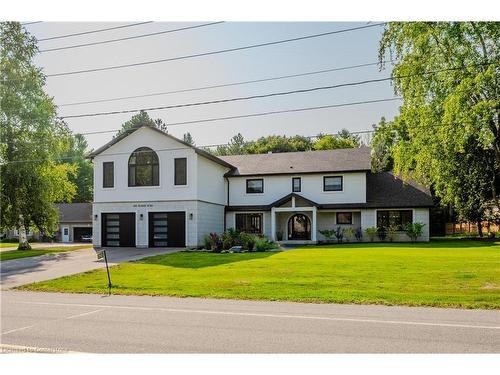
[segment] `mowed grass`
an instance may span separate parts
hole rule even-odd
[[[55,247],[39,249],[34,248],[30,250],[12,250],[0,252],[0,261],[6,261],[10,260],[36,256],[53,253],[57,253],[78,250],[92,247],[92,245],[78,245],[76,246],[67,246]]]
[[[113,285],[110,293],[123,294],[272,300],[326,303],[350,303],[499,309],[500,305],[500,243],[454,240],[417,244],[354,244],[304,247],[299,249],[279,252],[228,254],[218,254],[198,252],[183,252],[146,258],[142,260],[113,267],[110,271]],[[33,284],[19,288],[30,290],[87,293],[107,293],[106,272],[102,269],[81,274]]]
[[[16,247],[20,244],[17,242],[0,242],[0,248]],[[32,246],[37,243],[31,243]]]

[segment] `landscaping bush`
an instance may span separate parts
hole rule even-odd
[[[360,242],[362,239],[362,231],[361,227],[358,227],[355,232],[355,237],[358,242]]]
[[[365,229],[365,232],[368,236],[371,242],[373,242],[377,233],[377,228],[375,227],[369,227]]]
[[[416,242],[418,238],[422,235],[425,224],[420,222],[415,222],[417,223],[410,223],[406,224],[404,228],[407,234],[413,242]]]
[[[390,242],[393,242],[396,237],[396,236],[398,232],[398,226],[394,225],[390,225],[387,229],[387,237]]]
[[[204,242],[204,249],[209,250],[213,249],[212,248],[212,240],[210,236],[211,235],[206,235],[203,240]]]
[[[241,234],[240,232],[240,238],[243,248],[249,251],[253,251],[254,249],[255,243],[258,237],[256,235],[249,233],[242,232]]]
[[[335,237],[336,237],[338,242],[341,243],[343,239],[344,235],[344,230],[339,225],[335,231]]]
[[[355,234],[355,232],[354,228],[350,227],[346,227],[348,228],[345,228],[344,232],[346,240],[347,241],[349,241],[353,239]]]
[[[326,229],[327,230],[319,230],[319,233],[323,235],[325,237],[326,241],[327,242],[331,242],[332,239],[335,234],[335,232],[334,230],[330,230]]]
[[[222,239],[221,238],[217,233],[214,232],[209,234],[210,242],[210,247],[213,252],[218,252],[218,253],[222,251],[223,247]]]
[[[386,239],[387,235],[386,229],[384,227],[380,227],[378,228],[377,229],[377,235],[380,241],[384,241]]]
[[[259,252],[263,252],[268,250],[275,249],[279,246],[273,241],[272,241],[265,237],[258,237],[256,239],[254,247],[255,251]]]

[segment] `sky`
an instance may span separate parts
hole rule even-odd
[[[263,94],[390,77],[390,66],[381,72],[376,65],[367,67],[285,79],[195,91],[99,103],[65,106],[70,103],[179,90],[287,75],[354,65],[378,62],[378,45],[383,28],[377,26],[370,28],[287,43],[208,56],[112,70],[54,77],[47,77],[46,92],[54,98],[60,116],[164,106]],[[361,26],[368,22],[226,22],[204,27],[112,43],[38,53],[33,62],[48,74],[126,64],[220,50]],[[335,133],[343,128],[353,131],[371,130],[383,115],[389,120],[396,115],[400,101],[235,119],[174,126],[168,128],[169,133],[180,138],[186,131],[191,133],[197,145],[219,144],[228,142],[231,137],[239,132],[248,140],[272,134],[313,136],[319,133]],[[304,93],[190,107],[149,111],[151,118],[160,118],[167,124],[195,120],[380,99],[396,97],[390,81]],[[127,28],[38,42],[40,50],[140,35],[207,23],[154,22]],[[23,26],[38,39],[123,25],[128,23],[76,22],[42,22]],[[134,113],[66,119],[68,125],[73,132],[88,132],[117,129],[134,114]],[[97,148],[111,139],[114,133],[86,135],[90,148]]]

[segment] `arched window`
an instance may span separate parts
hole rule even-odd
[[[146,147],[142,147],[135,150],[130,156],[128,164],[128,186],[159,186],[159,163],[157,154],[151,149]]]

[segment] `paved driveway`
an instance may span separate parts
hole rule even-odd
[[[87,271],[99,268],[104,267],[104,261],[97,261],[96,254],[93,248],[79,250],[45,255],[0,262],[0,279],[1,289],[8,289],[17,286],[35,282],[42,281]],[[144,249],[132,248],[112,248],[114,249],[107,249],[108,264],[112,265],[138,259],[148,256],[175,252],[181,249],[166,249],[148,248]]]

